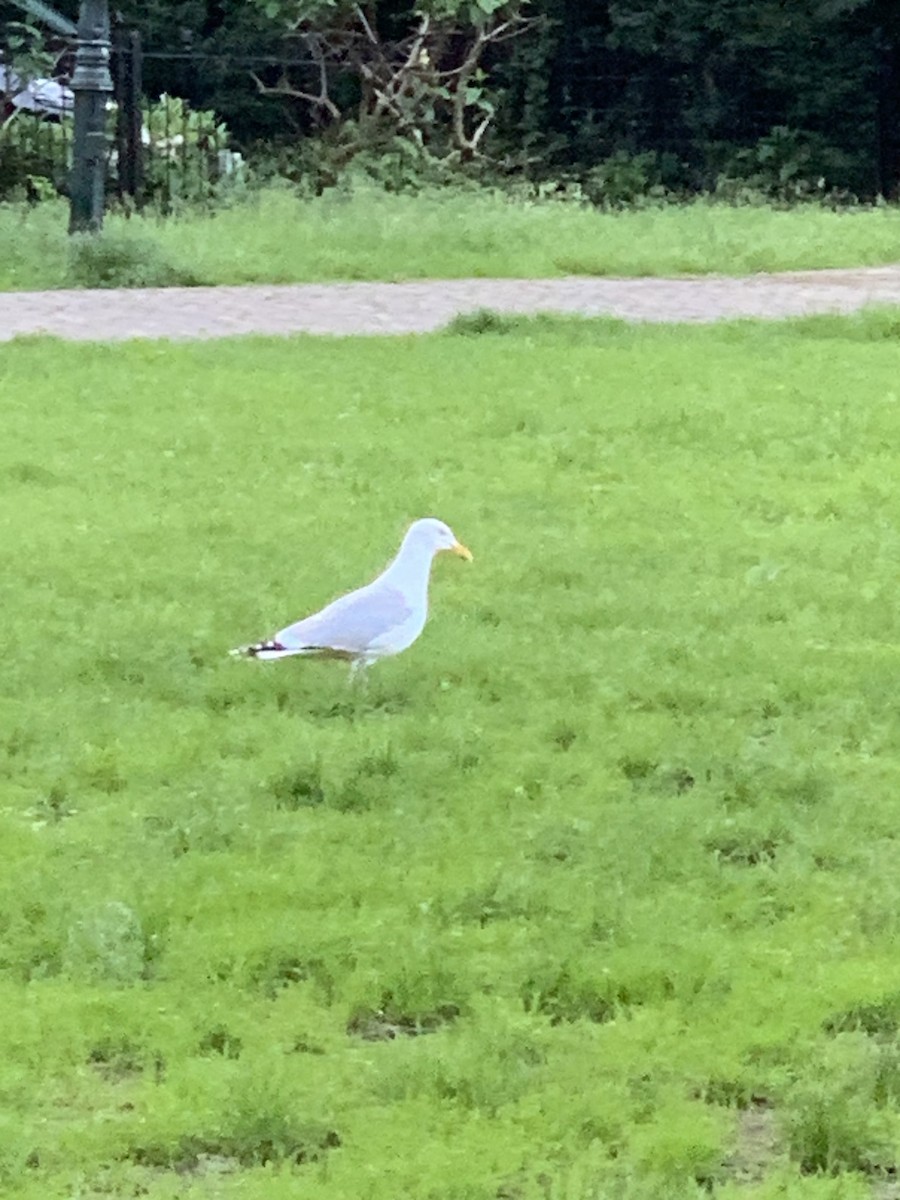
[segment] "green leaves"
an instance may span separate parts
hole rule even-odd
[[[483,26],[487,19],[501,12],[505,8],[510,9],[516,6],[510,4],[508,0],[472,0],[467,4],[461,7],[466,14],[469,21],[476,26]]]
[[[463,26],[468,25],[482,27],[488,18],[504,15],[504,9],[509,14],[519,11],[523,6],[515,0],[425,0],[417,6],[417,11],[429,14],[443,21],[456,22]]]
[[[397,20],[411,24],[418,16],[427,15],[443,22],[480,26],[489,18],[506,13],[512,14],[522,8],[521,0],[421,0],[416,4],[410,4],[405,12],[397,13],[391,10],[390,21],[396,29]],[[284,22],[287,26],[294,27],[299,24],[321,28],[326,32],[353,17],[357,7],[353,0],[253,0],[269,19]],[[379,7],[377,3],[366,7],[367,19],[374,28],[378,27]]]
[[[282,22],[286,27],[293,28],[297,26],[321,26],[342,21],[352,13],[355,7],[351,0],[253,0],[267,17],[274,21]]]

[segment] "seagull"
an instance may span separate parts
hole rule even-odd
[[[422,518],[410,526],[393,561],[372,583],[340,597],[319,611],[286,627],[269,639],[231,650],[231,655],[266,660],[272,660],[295,656],[344,659],[351,663],[351,678],[381,658],[397,654],[411,646],[422,633],[427,618],[429,577],[433,559],[440,551],[450,551],[471,562],[473,555],[458,540],[448,525],[436,518]]]

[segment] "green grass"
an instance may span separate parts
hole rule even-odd
[[[640,330],[611,322],[505,321],[481,336],[73,346],[37,338],[1,349],[4,679],[0,708],[0,1096],[0,1189],[5,1197],[516,1200],[864,1198],[900,1159],[899,957],[897,620],[900,319],[888,314],[784,324]],[[373,669],[368,691],[350,691],[340,664],[233,662],[226,653],[367,578],[390,555],[406,520],[431,512],[448,520],[476,557],[436,563],[430,625],[412,650]]]
[[[523,203],[488,193],[438,193],[410,198],[363,190],[349,195],[335,190],[313,200],[299,200],[286,191],[271,191],[213,216],[194,215],[169,220],[108,218],[106,246],[78,254],[73,262],[65,234],[66,212],[62,203],[32,209],[0,207],[0,290],[90,285],[133,285],[280,283],[323,280],[390,280],[451,277],[540,277],[572,274],[633,276],[717,272],[737,274],[785,269],[871,265],[897,261],[900,253],[900,209],[893,207],[835,212],[814,205],[783,211],[762,207],[734,207],[706,202],[613,214],[556,202]]]

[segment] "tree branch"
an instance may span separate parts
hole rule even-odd
[[[465,158],[480,154],[480,146],[495,114],[482,89],[481,63],[487,47],[517,37],[544,21],[541,17],[524,17],[518,9],[526,0],[506,0],[502,19],[498,12],[476,25],[460,13],[457,21],[448,13],[441,18],[420,10],[414,17],[414,27],[403,38],[386,43],[380,36],[373,3],[368,0],[351,0],[352,7],[343,9],[343,21],[326,31],[299,22],[294,35],[303,39],[319,77],[319,94],[291,86],[286,76],[275,86],[266,85],[256,75],[252,76],[261,94],[286,96],[302,100],[339,121],[342,114],[328,93],[331,71],[352,69],[361,85],[358,118],[361,124],[379,124],[411,140],[422,149],[434,137],[442,152]]]
[[[361,24],[368,39],[373,45],[380,46],[380,42],[366,16],[361,6],[356,5],[355,10]]]
[[[327,94],[326,87],[326,79],[323,59],[321,70],[322,90],[318,96],[299,89],[294,88],[284,79],[274,86],[266,85],[253,70],[249,72],[261,95],[276,96],[302,100],[311,104],[316,107],[321,107],[335,120],[340,118],[340,111]]]

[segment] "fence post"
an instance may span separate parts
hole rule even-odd
[[[143,114],[141,107],[142,85],[142,51],[140,34],[134,31],[116,33],[114,47],[115,96],[117,107],[116,131],[117,151],[117,189],[120,197],[130,196],[138,208],[142,205],[144,178]]]
[[[877,78],[876,114],[877,136],[876,158],[877,192],[887,200],[896,200],[900,195],[900,36],[879,28],[877,32],[878,73]]]
[[[82,0],[79,15],[75,64],[71,87],[75,95],[74,106],[73,164],[70,185],[70,233],[100,231],[103,222],[105,173],[107,152],[106,125],[106,101],[112,87],[109,65],[110,50],[108,0]]]
[[[113,51],[116,113],[115,124],[116,155],[118,159],[116,170],[116,181],[120,197],[130,196],[138,207],[142,204],[144,187],[144,146],[143,139],[144,115],[139,103],[143,88],[143,62],[140,35],[136,30],[116,31]]]

